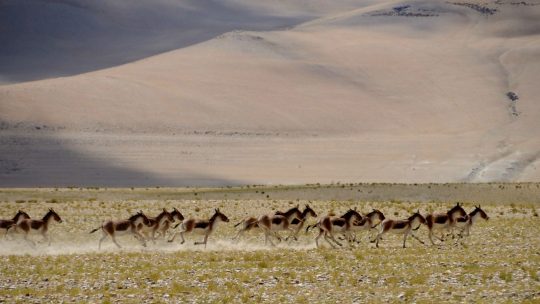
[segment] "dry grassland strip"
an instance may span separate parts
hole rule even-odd
[[[133,200],[195,200],[199,199],[232,200],[297,200],[384,201],[444,202],[456,201],[494,204],[499,203],[505,204],[516,203],[540,203],[540,183],[453,183],[409,184],[387,183],[337,183],[330,184],[284,185],[254,185],[208,188],[200,188],[186,187],[182,188],[160,187],[134,188],[82,187],[52,188],[0,188],[0,201],[54,200],[59,201],[82,200],[103,200],[108,201],[116,199]]]
[[[308,203],[302,199],[230,198],[166,199],[144,193],[144,199],[129,198],[130,192],[158,191],[162,189],[129,189],[117,190],[98,196],[96,192],[107,190],[51,189],[23,190],[3,189],[0,198],[0,218],[9,218],[20,208],[35,218],[41,217],[48,208],[53,208],[62,216],[64,223],[51,225],[52,246],[40,242],[35,248],[26,243],[16,234],[0,241],[0,302],[117,302],[121,303],[232,302],[356,303],[403,302],[431,303],[435,302],[536,303],[540,302],[540,229],[537,202],[482,203],[482,207],[490,217],[490,221],[480,221],[472,228],[470,237],[458,240],[451,238],[437,246],[425,245],[411,238],[407,242],[408,248],[402,249],[402,236],[386,235],[377,249],[368,241],[374,235],[358,234],[360,244],[335,250],[328,247],[314,248],[314,233],[301,234],[299,242],[282,242],[276,248],[266,247],[261,233],[254,231],[237,244],[230,239],[236,233],[233,225],[248,215],[257,215]],[[207,250],[192,244],[202,236],[188,236],[186,244],[168,243],[163,238],[143,249],[133,237],[118,237],[123,249],[117,249],[109,240],[105,241],[102,252],[97,249],[99,235],[87,233],[109,218],[124,218],[140,209],[151,215],[157,214],[163,207],[170,209],[176,207],[188,217],[209,217],[217,206],[232,220],[220,226],[210,238]],[[391,200],[346,200],[318,199],[309,203],[320,216],[331,212],[339,214],[354,206],[364,213],[378,207],[389,218],[404,218],[417,209],[422,213],[446,211],[455,201],[436,200],[432,202]],[[419,238],[428,244],[426,227],[416,231]],[[472,211],[475,201],[465,199],[465,210]],[[63,191],[70,195],[53,195]]]

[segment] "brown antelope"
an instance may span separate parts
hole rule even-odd
[[[172,222],[178,221],[181,222],[184,220],[184,216],[175,208],[174,207],[172,212],[170,212],[173,221],[169,222],[170,221],[165,221],[159,228],[156,232],[161,237],[165,237],[167,232],[168,231],[170,227]]]
[[[361,220],[352,222],[351,232],[353,237],[352,241],[356,241],[356,236],[355,232],[360,231],[364,231],[368,232],[376,229],[376,228],[381,222],[385,220],[384,214],[380,210],[374,209],[367,214],[363,216]]]
[[[299,218],[302,214],[298,208],[298,205],[289,210],[278,215],[263,215],[257,219],[257,225],[264,231],[265,235],[265,243],[266,245],[269,241],[272,246],[276,246],[275,245],[270,238],[271,235],[275,237],[281,242],[281,238],[277,232],[280,231],[290,231],[292,234],[294,231],[290,226],[290,222],[295,218]]]
[[[310,216],[315,218],[317,217],[317,213],[308,205],[306,205],[304,210],[299,217],[295,218],[294,218],[289,222],[289,226],[293,232],[288,237],[287,235],[286,240],[290,239],[291,237],[295,240],[297,241],[298,240],[297,236],[299,232],[303,229],[303,227]],[[279,210],[276,214],[277,215],[284,215],[279,212]]]
[[[446,213],[440,214],[430,214],[425,217],[426,221],[429,231],[429,238],[432,244],[435,245],[432,238],[435,230],[451,230],[455,225],[456,221],[458,217],[462,217],[467,215],[465,211],[459,203],[458,203]],[[438,238],[442,241],[444,239]]]
[[[389,232],[399,234],[404,234],[403,244],[403,248],[406,248],[406,239],[409,234],[415,238],[422,243],[424,243],[414,235],[412,231],[418,229],[422,224],[426,224],[426,220],[418,211],[415,213],[406,220],[391,220],[391,219],[383,221],[381,225],[380,231],[377,236],[375,241],[376,243],[376,247],[378,247],[379,240],[382,235]]]
[[[247,217],[238,223],[234,225],[235,228],[241,225],[242,225],[235,236],[234,235],[233,240],[238,240],[245,232],[250,231],[254,229],[259,228],[258,221],[258,219],[254,217]]]
[[[462,217],[458,217],[456,220],[455,227],[460,230],[460,237],[462,236],[464,232],[466,233],[465,237],[470,235],[470,229],[475,222],[480,218],[484,219],[485,220],[489,220],[489,216],[481,209],[480,204],[479,206],[475,206],[475,208],[472,212],[467,215]]]
[[[151,239],[155,245],[156,233],[166,225],[170,225],[171,222],[174,222],[174,219],[171,213],[170,213],[164,208],[162,212],[158,216],[154,217],[148,217],[149,223],[148,225],[142,225],[141,229],[141,233],[144,235],[147,240]]]
[[[316,246],[319,247],[318,239],[322,236],[324,236],[324,238],[334,249],[335,246],[330,240],[334,241],[336,245],[343,246],[335,238],[333,234],[334,232],[344,234],[348,242],[351,240],[350,230],[354,221],[359,221],[363,218],[356,210],[350,209],[344,214],[340,217],[326,216],[319,220],[316,224],[308,226],[306,229],[306,233],[313,227],[319,227],[319,233],[315,239]]]
[[[169,242],[173,242],[178,232],[182,240],[181,244],[185,243],[184,233],[197,233],[204,234],[204,240],[201,242],[195,242],[194,245],[202,245],[206,246],[209,235],[216,229],[217,225],[220,221],[229,222],[229,219],[224,214],[220,212],[219,208],[216,208],[213,216],[208,220],[186,219],[180,224],[180,231],[175,233]]]
[[[30,217],[26,212],[19,210],[18,211],[15,216],[11,219],[0,219],[0,229],[5,229],[5,232],[4,237],[7,236],[8,230],[15,224],[19,223],[21,220],[26,219],[30,219]]]
[[[100,227],[94,229],[89,233],[93,233],[101,229],[103,234],[102,238],[99,241],[98,249],[101,249],[101,245],[104,240],[109,236],[110,236],[114,244],[119,248],[121,247],[116,240],[116,236],[126,235],[130,234],[140,241],[143,246],[146,247],[146,242],[144,237],[141,233],[140,230],[143,225],[149,225],[149,220],[146,215],[140,211],[134,215],[133,215],[126,220],[112,221],[107,221],[103,223]]]
[[[294,218],[298,219],[302,216],[302,212],[299,209],[299,205],[296,205],[296,206],[284,212],[278,211],[275,212],[275,215],[278,215],[286,217],[290,224]]]
[[[258,218],[252,217],[247,217],[245,218],[234,226],[235,227],[242,225],[242,227],[238,230],[237,234],[233,238],[233,240],[239,239],[244,233],[260,227],[259,220],[266,221],[267,216],[269,219],[278,215],[274,221],[280,223],[282,229],[279,229],[279,227],[274,227],[274,229],[263,229],[265,232],[265,240],[267,240],[266,232],[274,232],[271,230],[289,230],[290,222],[302,216],[302,214],[298,208],[300,206],[298,205],[285,212],[278,211],[273,215],[264,215]],[[287,224],[280,221],[281,217],[285,217],[287,220]],[[273,235],[280,240],[281,240],[280,236],[276,233]],[[287,227],[283,228],[285,224]],[[264,242],[267,243],[267,241]]]
[[[24,240],[29,241],[32,245],[36,245],[34,241],[28,239],[28,234],[33,233],[38,233],[42,235],[44,240],[47,241],[49,246],[51,244],[51,240],[48,235],[48,230],[50,222],[53,220],[62,224],[62,220],[58,214],[57,214],[51,207],[41,220],[37,219],[23,219],[9,227],[8,229],[13,228],[18,232],[24,233]]]

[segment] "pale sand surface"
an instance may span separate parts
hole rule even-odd
[[[2,175],[2,186],[10,187],[36,185],[43,186],[73,186],[79,185],[102,186],[146,186],[276,184],[289,184],[347,182],[363,181],[422,182],[471,181],[470,168],[476,166],[480,160],[450,153],[456,145],[466,149],[479,151],[479,147],[454,137],[446,138],[431,138],[427,144],[424,138],[394,137],[377,138],[365,137],[234,136],[196,135],[161,135],[70,133],[47,137],[42,135],[6,136],[1,139],[4,144],[0,146],[5,171]],[[508,168],[503,167],[510,181],[516,176]]]
[[[475,2],[454,4],[443,1],[411,1],[405,9],[400,1],[371,2],[337,1],[332,4],[305,6],[303,1],[270,2],[258,5],[239,0],[226,2],[258,15],[279,16],[262,31],[254,31],[249,22],[219,31],[205,30],[208,38],[198,43],[187,43],[172,51],[122,65],[66,77],[0,85],[0,186],[137,185],[177,185],[291,184],[363,181],[412,182],[540,181],[540,111],[538,79],[540,72],[540,4],[537,0],[519,4],[503,1]],[[520,99],[512,101],[505,95],[514,91]],[[205,9],[216,9],[211,2],[204,2]]]

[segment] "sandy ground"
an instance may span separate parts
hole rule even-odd
[[[474,136],[465,144],[463,138],[432,136],[420,138],[413,136],[368,136],[362,137],[344,136],[214,135],[181,135],[77,133],[67,133],[3,132],[0,136],[0,168],[0,185],[6,187],[32,186],[53,187],[82,186],[120,187],[131,186],[213,186],[259,184],[284,184],[372,182],[424,183],[428,182],[537,181],[538,155],[526,152],[504,152],[494,156],[490,146],[479,146],[473,143]],[[466,155],[454,151],[455,146],[460,146]],[[484,158],[488,155],[495,159],[486,163]],[[473,156],[468,151],[476,151]]]
[[[199,135],[190,134],[166,135],[124,133],[120,134],[26,132],[21,136],[4,132],[0,137],[1,166],[0,185],[8,187],[25,186],[71,186],[75,185],[98,186],[176,186],[208,185],[212,186],[258,184],[295,184],[340,182],[344,183],[360,181],[371,182],[385,181],[406,183],[419,182],[471,181],[475,175],[474,167],[482,160],[453,154],[451,148],[464,143],[463,139],[432,137],[427,145],[424,139],[411,136],[380,137],[276,135]],[[496,179],[511,180],[534,180],[536,164],[524,165],[518,169],[514,156],[523,157],[513,154],[504,159],[496,160],[505,163],[499,168],[489,168]],[[470,150],[484,149],[486,154],[492,153],[489,149],[471,144]],[[435,153],[444,146],[444,152]],[[403,151],[415,151],[409,155]]]
[[[287,209],[297,204],[303,206],[308,200],[229,199],[166,200],[162,199],[125,199],[130,190],[111,190],[109,199],[89,200],[80,198],[86,189],[69,199],[25,201],[13,200],[2,193],[1,218],[11,217],[16,210],[23,209],[36,218],[52,207],[60,214],[64,222],[52,224],[50,234],[52,238],[51,247],[39,241],[35,247],[23,241],[19,235],[11,234],[0,241],[0,269],[2,273],[0,301],[15,301],[154,302],[208,302],[324,302],[340,300],[349,303],[413,301],[420,303],[437,301],[452,302],[471,302],[484,301],[498,303],[509,301],[533,303],[539,299],[538,224],[538,204],[527,202],[516,204],[486,204],[481,206],[490,216],[489,221],[479,221],[468,239],[437,241],[438,246],[424,245],[410,238],[405,249],[401,248],[402,237],[390,235],[384,237],[378,249],[367,240],[373,235],[358,233],[360,243],[351,248],[331,249],[325,245],[318,249],[314,245],[313,234],[301,234],[299,242],[281,243],[276,247],[265,246],[262,235],[254,230],[238,243],[230,238],[236,233],[233,224],[247,216]],[[205,249],[192,244],[201,236],[188,236],[186,244],[168,243],[162,238],[144,248],[131,237],[118,237],[123,249],[118,249],[108,240],[104,242],[102,250],[97,249],[99,234],[87,234],[90,230],[109,218],[123,218],[141,209],[151,215],[157,214],[162,207],[180,209],[186,217],[207,218],[217,206],[231,219],[230,223],[220,225]],[[413,211],[430,212],[444,212],[454,202],[340,201],[319,200],[308,202],[320,216],[331,212],[339,214],[354,206],[364,213],[378,207],[389,218],[405,218]],[[427,230],[423,227],[415,234],[427,243]],[[43,190],[36,189],[26,197],[38,197]],[[474,204],[464,203],[465,210],[471,211]],[[32,236],[33,240],[40,241],[40,236]]]
[[[405,4],[398,1],[378,2],[339,1],[306,6],[304,1],[282,1],[259,4],[238,0],[224,2],[225,10],[213,2],[178,2],[173,8],[164,0],[155,5],[155,10],[171,11],[156,22],[154,13],[147,15],[150,32],[166,32],[179,26],[174,18],[186,9],[216,14],[216,25],[198,24],[199,17],[185,18],[186,28],[196,28],[203,32],[201,41],[162,47],[170,52],[148,57],[160,49],[142,50],[132,45],[136,39],[111,26],[111,35],[121,37],[116,46],[140,61],[98,63],[86,73],[66,72],[65,77],[26,82],[7,82],[0,86],[0,186],[139,185],[212,185],[375,181],[380,182],[539,181],[540,115],[536,77],[540,71],[539,59],[540,4],[535,1],[518,2],[502,1],[477,2],[415,1]],[[121,59],[113,39],[90,27],[78,35],[95,35],[87,42],[113,57]],[[128,29],[141,11],[131,7],[120,20],[120,28]],[[62,43],[44,47],[50,51],[74,42],[71,35],[57,37]],[[24,61],[24,52],[11,51],[16,57],[1,57],[12,64]],[[77,65],[77,61],[55,61],[59,71]],[[236,23],[226,22],[231,10],[246,18]],[[265,19],[265,28],[253,29],[253,20]],[[92,16],[103,8],[89,8],[81,11]],[[42,6],[43,12],[65,3],[56,3]],[[115,19],[116,8],[108,7],[111,16],[98,17]],[[5,27],[14,31],[21,28],[15,23]],[[91,51],[81,58],[92,61]],[[78,52],[68,48],[57,54]],[[198,35],[186,30],[182,35]]]

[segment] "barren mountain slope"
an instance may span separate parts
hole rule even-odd
[[[0,64],[0,82],[17,82],[71,75],[113,66],[204,41],[223,33],[237,29],[266,30],[286,27],[321,16],[327,13],[355,7],[354,1],[348,0],[333,1],[332,6],[320,5],[322,1],[309,1],[310,5],[305,7],[306,0],[295,0],[286,2],[271,0],[261,3],[243,0],[141,0],[137,1],[121,0],[110,1],[106,0],[5,0],[0,2]]]
[[[444,181],[539,180],[540,128],[537,77],[540,71],[540,2],[494,1],[490,3],[431,1],[374,3],[343,1],[317,9],[302,9],[302,2],[288,1],[284,7],[271,2],[254,6],[238,1],[228,1],[229,5],[240,5],[246,11],[298,20],[305,18],[311,21],[269,31],[225,31],[217,37],[132,63],[75,76],[0,86],[0,117],[5,129],[3,150],[27,151],[24,145],[10,143],[13,137],[35,138],[40,136],[27,130],[38,127],[42,133],[62,143],[63,149],[99,160],[105,168],[110,163],[156,176],[147,183],[191,183],[194,173],[216,183],[296,183],[324,181]],[[7,151],[4,157],[13,169],[1,176],[4,183],[24,183],[41,160],[39,151],[31,158],[15,158]],[[86,176],[88,183],[107,183],[97,171]],[[50,161],[63,152],[54,150],[42,162]],[[59,178],[74,168],[73,164],[58,173]]]

